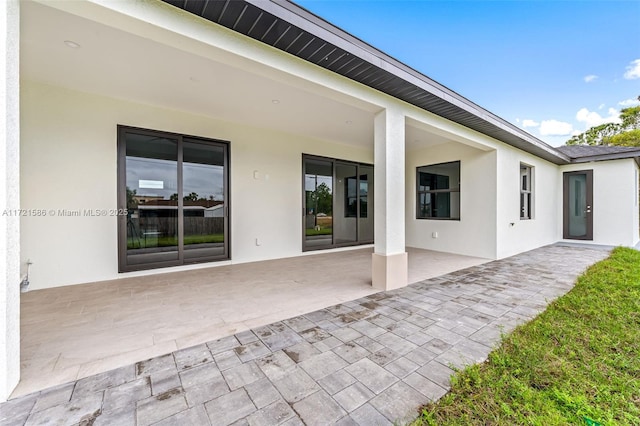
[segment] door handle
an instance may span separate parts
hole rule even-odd
[[[591,213],[591,206],[586,206],[585,214],[586,213]]]

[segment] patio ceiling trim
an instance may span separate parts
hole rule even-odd
[[[288,0],[244,0],[238,1],[162,0],[167,3],[300,58],[449,120],[479,132],[556,164],[566,164],[570,162],[570,158],[547,144],[426,76]]]

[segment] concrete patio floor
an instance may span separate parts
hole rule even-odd
[[[400,424],[416,417],[422,404],[439,398],[448,391],[451,368],[485,360],[492,347],[499,342],[501,332],[510,330],[541,312],[550,301],[570,290],[577,276],[590,265],[606,257],[608,249],[554,245],[425,280],[398,290],[377,293],[207,342],[12,400],[0,406],[0,421],[3,425],[86,424],[151,425],[228,425],[303,425],[381,425]]]
[[[21,382],[13,393],[14,397],[78,379],[167,353],[362,297],[377,292],[371,286],[371,248],[366,248],[268,261],[216,267],[34,291],[21,295]],[[425,250],[409,249],[409,281],[414,282],[482,263],[488,260]]]

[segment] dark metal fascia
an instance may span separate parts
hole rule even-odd
[[[603,161],[623,159],[634,159],[638,163],[640,160],[640,150],[636,151],[632,151],[619,153],[604,154],[573,158],[571,159],[571,163],[575,163],[575,164],[592,162],[599,161]]]
[[[314,36],[372,64],[377,68],[389,72],[410,84],[414,85],[477,117],[490,124],[513,135],[527,144],[533,145],[532,149],[515,145],[507,141],[502,141],[521,149],[529,151],[556,164],[565,164],[570,162],[570,158],[542,141],[525,132],[508,122],[412,68],[390,56],[314,14],[288,0],[244,0],[249,3],[283,20],[292,24]],[[411,103],[409,99],[400,99]]]
[[[447,119],[557,164],[566,164],[570,162],[570,157],[501,118],[435,81],[423,74],[390,56],[305,9],[288,0],[242,0],[276,18],[269,29],[261,36],[262,40],[278,21],[283,21],[300,29],[324,43],[320,50],[328,45],[348,53],[372,65],[374,69],[393,75],[410,86],[412,85],[445,102],[457,112],[443,110],[442,107],[429,108],[412,101],[411,97],[394,94],[397,85],[382,91],[377,85],[367,84],[366,79],[360,83]],[[474,118],[478,118],[490,128],[483,129],[480,125],[469,122]],[[305,61],[311,59],[301,55],[296,55]],[[338,72],[338,74],[353,80],[353,78]],[[166,2],[175,5],[174,1],[164,0]],[[499,135],[504,132],[505,136]]]

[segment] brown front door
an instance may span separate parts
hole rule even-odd
[[[585,170],[583,171],[567,172],[563,173],[564,185],[564,204],[563,208],[564,214],[563,239],[593,240],[593,170]]]

